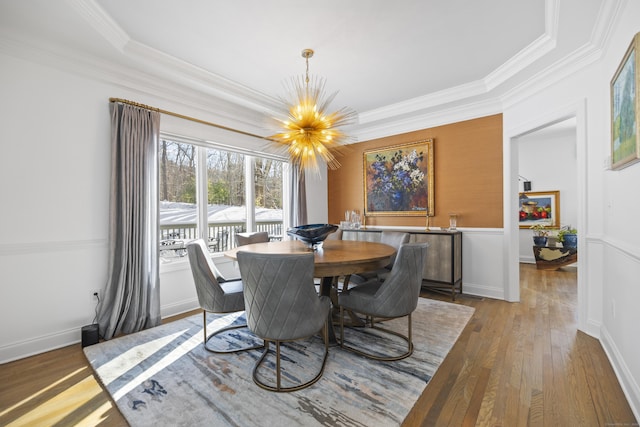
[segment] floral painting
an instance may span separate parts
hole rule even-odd
[[[433,140],[429,139],[409,144],[366,151],[364,157],[365,215],[418,215],[422,216],[434,214],[433,171]]]

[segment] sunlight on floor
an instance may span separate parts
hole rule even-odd
[[[74,411],[80,408],[89,401],[98,396],[102,393],[102,389],[92,375],[86,377],[52,398],[44,402],[7,425],[8,426],[20,426],[53,425],[61,421]],[[82,421],[84,425],[95,425],[102,419],[101,415],[112,407],[111,402],[106,402]],[[17,409],[21,406],[45,392],[46,390],[40,392],[4,411],[1,415],[3,415]],[[53,384],[46,389],[53,387]],[[59,383],[65,379],[56,382]]]

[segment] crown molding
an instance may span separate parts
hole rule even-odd
[[[503,109],[500,100],[495,97],[487,99],[464,103],[464,104],[447,108],[439,108],[434,111],[426,112],[409,116],[397,117],[386,122],[381,122],[363,127],[354,128],[350,133],[360,142],[416,131],[443,125],[477,118],[502,113]]]
[[[359,113],[359,123],[362,125],[388,119],[395,117],[399,117],[419,111],[445,104],[462,100],[486,93],[486,87],[482,81],[476,81],[430,94],[413,98],[409,100],[389,105],[381,108]]]
[[[100,5],[93,0],[67,0],[67,3],[74,9],[110,44],[119,51],[123,52],[126,46],[131,40],[129,36],[112,18]]]
[[[531,65],[536,61],[554,50],[557,45],[557,40],[546,34],[544,34],[514,56],[487,76],[484,80],[485,86],[489,92],[498,87]]]
[[[484,80],[486,86],[489,92],[496,88],[518,73],[522,71],[539,59],[554,50],[557,45],[557,39],[559,20],[559,0],[545,0],[545,33],[529,45],[523,49],[487,76]]]
[[[29,62],[36,63],[86,78],[115,86],[127,91],[140,94],[141,98],[135,101],[171,110],[177,105],[181,105],[188,109],[194,109],[203,113],[203,118],[233,128],[260,135],[265,134],[263,113],[239,104],[222,99],[203,89],[196,89],[184,85],[176,80],[150,74],[143,70],[122,64],[103,60],[87,53],[33,39],[25,35],[6,31],[0,28],[0,52]],[[156,105],[148,98],[164,100],[166,105]],[[114,93],[113,97],[124,97],[131,96]]]
[[[157,73],[173,81],[179,82],[198,91],[203,91],[217,97],[257,111],[274,110],[279,104],[276,99],[226,78],[222,77],[145,45],[134,41],[126,46],[125,53],[129,58],[148,68],[154,69]]]
[[[112,84],[154,99],[162,99],[172,106],[179,104],[203,112],[209,118],[224,125],[258,134],[267,132],[262,125],[265,117],[279,110],[280,102],[274,98],[154,49],[131,39],[95,0],[68,0],[70,5],[108,42],[121,54],[121,61],[117,63],[100,59],[90,54],[40,40],[34,40],[22,34],[9,34],[0,28],[0,50],[15,56]],[[501,66],[482,79],[359,114],[359,124],[353,127],[355,138],[361,140],[408,132],[428,127],[502,112],[502,108],[508,107],[576,72],[600,58],[603,49],[627,0],[603,0],[589,43],[502,94],[498,93],[503,85],[556,47],[559,0],[545,0],[545,33]]]
[[[605,48],[616,25],[621,16],[621,12],[626,4],[628,0],[604,0],[601,5],[591,36],[591,43],[601,49]]]
[[[525,81],[515,86],[503,94],[501,98],[504,107],[508,108],[532,96],[550,86],[579,71],[598,60],[601,56],[601,50],[589,43],[576,50],[569,55],[549,66]]]
[[[258,111],[262,111],[277,108],[278,103],[276,99],[226,78],[179,59],[132,39],[111,17],[108,13],[93,0],[70,0],[69,4],[108,42],[131,60],[138,63],[148,69],[153,69],[157,72],[188,85],[204,90],[215,96]]]
[[[473,98],[475,96],[487,94],[556,48],[559,17],[559,0],[545,0],[545,33],[495,70],[482,79],[394,104],[377,109],[359,113],[360,124],[365,124],[377,121],[405,115],[437,106]]]

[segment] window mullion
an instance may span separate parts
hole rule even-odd
[[[208,191],[207,168],[207,149],[203,147],[197,146],[196,165],[196,199],[198,215],[197,223],[199,232],[198,231],[199,237],[203,239],[207,242],[209,237],[208,233]]]
[[[257,231],[255,216],[255,182],[254,157],[246,155],[245,158],[245,189],[246,211],[246,231],[253,232]]]

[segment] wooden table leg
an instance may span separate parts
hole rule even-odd
[[[333,325],[333,312],[337,305],[337,294],[331,290],[334,288],[334,282],[337,282],[338,277],[322,277],[320,284],[320,296],[328,296],[331,300],[333,307],[329,314],[329,329],[328,334],[329,340],[329,344],[337,344],[337,341]]]

